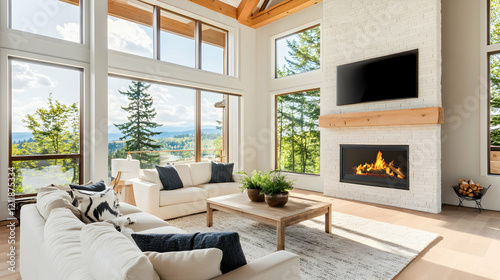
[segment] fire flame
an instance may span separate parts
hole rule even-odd
[[[357,175],[377,175],[382,176],[387,175],[392,177],[396,177],[402,179],[406,178],[405,177],[399,168],[395,168],[392,160],[388,165],[382,156],[382,152],[379,151],[377,155],[376,162],[371,164],[366,163],[358,165],[359,166],[355,167]]]

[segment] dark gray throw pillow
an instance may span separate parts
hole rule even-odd
[[[234,163],[221,163],[211,162],[211,171],[212,169],[211,180],[210,179],[209,183],[234,182],[232,175],[234,166]]]
[[[160,180],[163,186],[163,190],[173,190],[181,188],[183,188],[183,184],[174,165],[171,165],[161,166],[155,165],[156,169],[157,169]]]
[[[142,252],[150,251],[159,252],[185,251],[198,249],[219,248],[223,253],[221,264],[221,269],[222,273],[226,273],[244,265],[247,263],[241,246],[238,233],[234,232],[211,232],[207,233],[179,234],[131,234],[134,240]]]
[[[101,192],[107,189],[107,187],[103,180],[99,181],[99,182],[87,185],[75,185],[71,184],[68,186],[72,189],[76,190],[80,190],[92,192]]]

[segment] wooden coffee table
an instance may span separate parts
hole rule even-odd
[[[277,250],[284,250],[285,246],[285,227],[292,225],[311,219],[324,214],[325,216],[325,232],[331,233],[332,223],[332,207],[331,203],[317,201],[296,197],[289,197],[288,203],[283,207],[270,207],[264,202],[251,202],[245,193],[241,193],[211,198],[207,199],[207,226],[210,227],[213,225],[213,208],[225,212],[232,213],[260,222],[277,227]]]

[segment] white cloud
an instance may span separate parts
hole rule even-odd
[[[66,40],[79,43],[80,41],[80,25],[77,23],[71,22],[67,22],[69,23],[64,23],[63,26],[59,25],[56,26],[57,32],[61,35],[64,40]]]
[[[47,101],[48,95],[45,97],[35,97],[30,100],[23,100],[15,99],[11,102],[13,102],[12,131],[17,132],[30,131],[25,127],[25,123],[22,122],[22,119],[28,114],[33,114],[37,108],[44,107],[40,104],[45,104]]]
[[[223,115],[222,117],[223,111],[223,109],[214,107],[214,102],[209,100],[205,98],[203,98],[201,106],[202,114],[201,118],[203,127],[204,126],[218,126],[216,120],[222,121]]]
[[[108,48],[115,50],[139,55],[148,56],[153,52],[152,39],[138,24],[120,19],[114,20],[108,17]]]
[[[13,92],[23,92],[28,89],[35,88],[51,88],[55,87],[55,82],[50,79],[50,77],[44,74],[34,71],[30,68],[29,64],[21,62],[13,61],[12,66],[12,86]]]

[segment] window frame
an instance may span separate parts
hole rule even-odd
[[[7,0],[8,12],[7,10],[8,16],[7,27],[11,30],[15,30],[19,32],[23,32],[46,38],[49,38],[55,40],[66,42],[82,45],[86,44],[85,40],[86,38],[85,34],[86,30],[85,25],[86,20],[85,19],[85,5],[87,0],[79,0],[79,17],[80,15],[79,24],[79,32],[80,30],[79,38],[79,42],[75,42],[63,39],[45,35],[37,33],[34,33],[13,28],[12,23],[13,16],[12,15],[12,1],[16,0]]]
[[[314,71],[321,70],[321,48],[320,51],[320,67],[317,69],[311,70],[306,72],[280,77],[278,77],[278,66],[277,45],[277,41],[284,38],[302,33],[303,32],[314,28],[319,27],[321,33],[321,24],[320,22],[316,22],[311,24],[305,25],[308,27],[302,26],[286,33],[282,33],[272,37],[273,47],[273,52],[272,50],[273,58],[273,62],[272,71],[273,79],[277,79],[276,80],[288,77],[295,76],[307,73]],[[321,41],[321,36],[320,39]],[[322,44],[321,47],[322,49]]]
[[[17,162],[43,160],[72,159],[78,159],[79,179],[79,184],[83,184],[85,173],[85,147],[84,143],[85,131],[85,88],[85,75],[86,67],[84,66],[69,65],[64,63],[56,62],[52,60],[38,59],[27,56],[7,54],[8,77],[7,82],[8,92],[7,96],[8,102],[8,114],[7,118],[8,126],[8,168],[12,168],[13,162]],[[12,82],[13,78],[12,71],[12,61],[19,61],[27,63],[36,64],[79,71],[80,79],[79,108],[79,153],[75,154],[58,154],[36,155],[16,156],[12,155],[12,118],[13,110],[12,105],[13,97]],[[15,194],[16,198],[32,197],[37,195],[37,193],[33,193],[29,194]]]
[[[321,94],[321,90],[320,86],[315,88],[309,88],[301,90],[297,90],[290,92],[279,93],[274,95],[274,170],[284,173],[295,174],[302,175],[321,176],[321,169],[319,174],[312,173],[307,173],[292,171],[278,169],[279,164],[278,163],[278,121],[278,97],[286,95],[318,90]],[[320,146],[321,148],[321,141]],[[319,129],[319,124],[318,127]]]
[[[109,72],[108,77],[124,79],[152,84],[183,88],[195,91],[195,100],[194,104],[195,112],[194,131],[195,129],[194,150],[195,162],[201,162],[201,153],[202,147],[201,138],[202,118],[203,114],[201,105],[202,101],[202,92],[206,92],[219,94],[223,96],[223,100],[226,102],[226,106],[223,111],[223,122],[225,122],[222,133],[223,141],[223,152],[220,156],[221,158],[221,163],[227,163],[229,159],[230,155],[229,151],[230,147],[229,126],[230,119],[229,118],[229,96],[234,96],[240,98],[238,102],[241,102],[242,95],[233,93],[188,86],[175,84],[164,81],[138,77],[141,75],[125,75],[117,73],[113,73]],[[238,108],[238,116],[242,115],[240,105]],[[155,152],[161,152],[160,150]],[[131,154],[128,151],[127,154]],[[222,161],[223,157],[225,161]]]
[[[141,2],[153,6],[153,58],[143,57],[135,54],[122,52],[117,50],[109,49],[108,50],[114,51],[140,57],[147,59],[152,59],[158,61],[192,69],[196,69],[216,74],[227,76],[232,76],[235,74],[230,73],[229,60],[229,46],[230,32],[228,29],[216,24],[174,10],[159,4],[160,3],[151,3],[147,1],[138,0]],[[195,66],[191,67],[162,60],[161,57],[161,31],[162,11],[163,11],[192,20],[195,24],[194,36],[195,44],[195,51],[194,56],[195,62]],[[224,51],[223,64],[224,69],[223,74],[202,69],[202,56],[203,48],[202,50],[203,41],[202,37],[203,35],[202,26],[205,25],[210,26],[223,31],[226,33],[226,39]],[[108,18],[110,15],[108,9]]]

